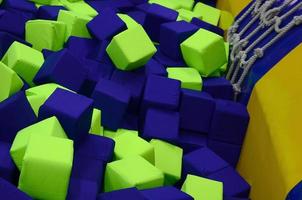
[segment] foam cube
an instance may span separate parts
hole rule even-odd
[[[158,61],[161,64],[165,66],[181,67],[186,66],[185,61],[184,63],[183,59],[177,60],[171,58],[162,53],[159,49],[154,56],[154,59]],[[159,48],[158,46],[157,48]]]
[[[203,20],[215,26],[217,26],[220,18],[220,13],[222,12],[218,9],[200,2],[198,2],[195,6],[193,10],[194,13],[201,15],[202,20]]]
[[[87,97],[83,96],[61,89],[56,89],[53,93],[39,109],[39,119],[43,119],[48,118],[52,116],[56,116],[60,122],[66,133],[68,137],[74,140],[78,140],[82,137],[87,134],[90,128],[93,106],[93,101]]]
[[[67,200],[95,200],[97,197],[97,195],[99,187],[97,183],[93,181],[82,179],[72,178],[71,176],[69,183],[68,191]]]
[[[185,153],[189,153],[200,148],[208,146],[207,145],[207,135],[203,134],[198,133],[200,132],[196,132],[185,130],[181,130],[179,136],[178,141],[177,139],[176,144],[182,148],[184,152]]]
[[[66,25],[65,41],[67,41],[70,36],[76,36],[84,38],[91,38],[90,34],[86,26],[86,25],[92,18],[88,16],[79,15],[79,14],[69,11],[64,10],[60,10],[58,16],[57,21],[65,23]]]
[[[208,76],[225,64],[227,60],[226,59],[224,41],[224,39],[220,36],[204,29],[200,29],[181,44],[181,48],[182,54],[187,65],[191,67],[195,68],[199,71],[202,76]]]
[[[155,3],[150,5],[147,11],[147,14],[144,23],[144,27],[146,31],[152,40],[152,41],[159,42],[160,38],[160,28],[161,24],[169,22],[176,21],[178,14],[177,12],[173,10],[160,5]]]
[[[174,187],[170,186],[166,186],[164,187],[159,187],[150,189],[142,190],[141,193],[145,196],[147,200],[193,200],[193,198],[189,195],[179,190]]]
[[[114,152],[115,158],[117,160],[134,156],[141,156],[152,164],[154,164],[154,147],[151,145],[146,141],[132,133],[124,133],[114,138],[115,144]]]
[[[101,79],[96,86],[94,91],[92,97],[95,101],[95,107],[102,110],[102,124],[103,126],[112,130],[117,130],[121,124],[124,116],[127,110],[131,95],[129,89],[128,91],[125,87],[111,81],[109,80]]]
[[[164,173],[165,177],[165,185],[173,185],[181,178],[182,164],[182,160],[183,150],[180,148],[176,146],[160,140],[155,139],[151,139],[150,143],[154,148],[154,156],[155,160],[154,165]]]
[[[179,105],[180,91],[180,85],[181,85],[180,81],[176,80],[174,80],[163,77],[153,75],[149,75],[147,79],[142,103],[144,108],[146,109],[150,107],[164,108],[165,109],[175,110],[177,109]]]
[[[43,199],[65,199],[67,194],[68,184],[72,166],[73,156],[73,143],[71,140],[53,137],[49,137],[34,135],[30,139],[28,145],[24,158],[18,186],[21,190],[25,192],[34,198]]]
[[[200,177],[192,175],[187,175],[186,179],[182,186],[181,190],[186,193],[190,195],[195,199],[193,200],[203,200],[207,199],[212,200],[222,200],[223,198],[223,184],[220,182]]]
[[[90,58],[94,56],[96,49],[97,51],[98,44],[97,40],[93,39],[80,37],[76,36],[70,36],[65,44],[65,47],[68,48],[69,52],[74,56],[81,59]]]
[[[231,82],[226,79],[222,77],[220,78],[209,78],[204,80],[203,89],[203,91],[207,92],[213,96],[213,97],[218,99],[233,100],[234,96],[233,88]]]
[[[208,178],[222,182],[224,186],[223,191],[224,189],[224,195],[229,196],[247,198],[249,195],[250,189],[250,185],[240,176],[236,170],[231,167],[227,167],[208,176]]]
[[[164,76],[165,77],[167,76],[167,72],[164,66],[154,59],[151,58],[145,65],[145,73],[147,76],[152,75]]]
[[[10,183],[4,179],[0,177],[0,194],[1,198],[6,199],[10,199],[15,200],[13,199],[20,200],[32,200],[32,198],[25,193],[21,191],[14,185]]]
[[[60,10],[64,10],[66,9],[62,6],[56,6],[50,5],[52,6],[45,5],[38,7],[38,11],[37,15],[39,19],[54,20],[56,20],[58,16]]]
[[[216,108],[213,116],[210,133],[209,134],[209,138],[219,140],[217,141],[227,142],[233,144],[241,145],[243,142],[248,125],[249,121],[249,115],[245,106],[241,104],[232,101],[224,100],[216,100]]]
[[[23,159],[25,153],[27,148],[28,142],[31,136],[37,134],[43,136],[50,136],[62,138],[67,138],[67,137],[64,130],[61,126],[59,121],[58,121],[56,117],[51,117],[47,119],[46,119],[27,127],[23,129],[18,132],[10,149],[10,152],[11,156],[19,170],[21,171]]]
[[[168,111],[150,108],[147,112],[145,119],[145,122],[143,131],[142,136],[145,138],[154,138],[166,140],[170,141],[174,141],[178,139],[179,131],[179,113],[172,111]]]
[[[12,143],[18,131],[36,122],[36,117],[24,93],[22,92],[18,92],[9,98],[5,100],[0,103],[0,140],[4,142],[11,143]]]
[[[168,67],[167,70],[168,74],[168,78],[175,79],[181,81],[181,88],[182,88],[201,91],[202,87],[202,79],[199,73],[196,69],[192,68],[188,68],[172,67]]]
[[[127,14],[117,14],[124,22],[126,25],[128,29],[135,27],[138,25],[139,25],[132,17]]]
[[[77,92],[82,88],[84,82],[87,75],[87,72],[83,64],[66,49],[64,49],[55,53],[54,53],[48,57],[45,61],[43,65],[35,77],[34,82],[37,84],[42,84],[54,82],[74,91]]]
[[[145,200],[145,198],[141,193],[140,191],[135,188],[125,188],[127,189],[123,189],[110,192],[103,193],[99,195],[98,194],[97,200],[115,200],[126,199]]]
[[[117,131],[113,131],[105,129],[104,132],[104,136],[107,137],[114,139],[114,138],[119,136],[123,134],[132,134],[136,136],[138,136],[138,131],[134,130],[124,129],[118,129]]]
[[[2,178],[11,183],[14,184],[17,182],[19,175],[18,170],[15,165],[11,157],[10,158],[9,150],[11,145],[8,143],[0,142],[0,182],[0,189],[1,187],[1,178]],[[1,194],[1,188],[0,190],[0,195],[2,198]]]
[[[106,9],[101,12],[92,20],[87,24],[87,27],[92,36],[96,38],[101,41],[106,39],[111,40],[112,37],[121,32],[125,30],[126,30],[126,25],[117,15],[114,11],[109,9]]]
[[[135,11],[131,11],[126,14],[128,15],[139,24],[142,25],[144,24],[145,16],[146,18],[146,13],[142,11],[138,10],[133,10]]]
[[[191,90],[182,90],[182,93],[180,109],[179,114],[180,112],[180,126],[182,129],[194,131],[202,133],[207,133],[210,131],[212,119],[213,114],[215,110],[215,102],[213,98],[208,94],[204,92],[195,91]]]
[[[31,45],[22,39],[9,33],[0,31],[0,57],[2,58],[11,45],[12,43],[16,41],[27,45],[27,46],[31,46]]]
[[[127,113],[124,119],[123,118],[122,128],[125,129],[134,130],[138,130],[139,128],[139,114],[128,112]]]
[[[17,36],[23,38],[24,36],[25,24],[27,20],[25,16],[21,14],[23,13],[17,12],[6,10],[1,10],[0,15],[1,15],[0,22],[0,31],[6,32]]]
[[[46,49],[50,50],[57,51],[63,48],[66,30],[66,24],[62,22],[58,21],[44,20],[31,20],[26,22],[26,41],[32,44],[34,49],[41,51],[42,49]]]
[[[222,29],[226,31],[227,30],[231,27],[234,21],[234,16],[232,15],[233,14],[227,11],[221,10],[221,13],[219,22],[218,26]]]
[[[88,16],[93,17],[94,17],[98,14],[97,11],[92,8],[89,4],[84,1],[75,1],[71,2],[68,0],[60,0],[60,3],[62,3],[64,7],[71,11],[72,11],[80,15]]]
[[[79,143],[75,143],[75,152],[76,154],[84,157],[103,161],[107,163],[108,162],[112,161],[115,144],[115,142],[111,139],[106,137],[93,135],[90,134],[85,136]]]
[[[180,46],[181,43],[193,34],[198,30],[198,27],[187,22],[183,21],[179,21],[175,22],[165,23],[160,26],[160,49],[162,53],[170,57],[170,58],[179,60],[183,58],[182,57]]]
[[[138,25],[134,27],[126,30],[113,37],[112,41],[111,41],[106,50],[109,56],[115,65],[119,69],[128,71],[139,68],[147,63],[149,59],[153,56],[156,51],[156,49],[145,31],[141,25]]]
[[[200,28],[205,29],[214,33],[217,33],[215,34],[222,36],[220,37],[224,37],[224,30],[222,30],[222,29],[207,22],[202,20],[199,18],[194,17],[193,19],[192,17],[191,24],[193,24]]]
[[[229,166],[229,164],[212,151],[208,148],[204,147],[189,153],[184,156],[183,161],[183,166],[184,164],[183,171],[184,175],[190,174],[199,176],[204,177],[206,177],[211,174],[216,172]]]
[[[31,86],[33,86],[34,85],[33,80],[35,76],[44,62],[43,54],[40,52],[30,47],[16,41],[10,46],[6,53],[3,57],[1,61],[13,70],[24,80]]]
[[[10,68],[1,62],[0,63],[0,72],[1,76],[0,83],[1,87],[0,88],[0,102],[6,99],[17,92],[20,91],[24,84],[23,83],[22,79]]]
[[[194,12],[193,11],[181,8],[182,9],[179,9],[177,10],[179,14],[177,20],[179,21],[183,20],[187,22],[191,22],[192,18],[197,17],[195,18],[200,18],[203,16],[200,13]]]
[[[33,2],[25,1],[11,0],[8,0],[4,1],[0,1],[4,3],[2,5],[5,10],[8,10],[17,12],[21,13],[26,16],[28,15],[29,16],[35,15],[37,11],[37,9],[34,3]]]
[[[101,110],[97,109],[93,109],[93,112],[91,122],[91,126],[89,132],[90,133],[96,135],[102,136],[103,134],[103,128],[101,124]]]
[[[139,156],[131,157],[116,161],[107,164],[105,174],[104,185],[105,183],[104,191],[107,192],[131,187],[135,187],[139,189],[145,189],[162,186],[164,182],[164,176],[162,172],[147,161],[143,158]]]

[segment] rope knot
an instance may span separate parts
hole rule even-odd
[[[295,15],[294,20],[295,25],[300,25],[302,22],[302,16],[296,16]]]
[[[262,58],[264,54],[263,50],[260,48],[256,48],[254,51],[255,55],[259,58]]]

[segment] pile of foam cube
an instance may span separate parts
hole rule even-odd
[[[248,198],[250,186],[235,170],[249,120],[249,115],[245,106],[233,101],[232,85],[223,76],[227,69],[229,47],[224,38],[224,33],[232,23],[232,17],[230,13],[215,8],[215,1],[173,0],[70,0],[2,0],[0,10],[0,200],[27,200],[31,199],[50,200],[193,200],[244,200]]]

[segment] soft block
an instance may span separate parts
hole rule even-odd
[[[82,62],[70,53],[66,48],[62,50],[54,53],[47,58],[39,71],[35,77],[34,82],[38,84],[52,83],[53,82],[61,85],[76,92],[78,92],[82,87],[84,82],[87,75],[87,72]]]
[[[6,179],[0,178],[0,194],[1,198],[5,199],[20,200],[32,200],[32,198],[25,193],[21,191],[14,185],[5,180]]]
[[[96,135],[102,136],[103,134],[103,128],[101,124],[101,110],[97,109],[93,109],[93,112],[91,122],[91,126],[89,132],[90,133]]]
[[[113,10],[108,9],[104,9],[103,12],[101,12],[92,20],[87,24],[87,27],[92,36],[96,38],[101,41],[106,39],[111,40],[112,37],[117,34],[125,30],[126,30],[126,24],[117,15]]]
[[[206,147],[207,145],[207,135],[203,134],[201,134],[198,132],[191,131],[185,130],[181,130],[179,136],[178,141],[177,139],[176,144],[182,148],[184,152],[184,153],[188,153],[203,147]]]
[[[92,97],[95,101],[95,107],[102,110],[102,124],[103,126],[112,130],[116,130],[120,127],[123,118],[127,110],[130,100],[131,95],[129,90],[123,86],[112,81],[103,79],[100,79],[93,92]]]
[[[39,113],[39,119],[44,119],[52,116],[56,116],[60,122],[66,133],[68,137],[73,140],[77,140],[87,134],[90,128],[93,106],[93,101],[87,97],[70,92],[66,90],[60,89],[56,89],[53,93],[40,108]]]
[[[72,11],[80,15],[88,16],[93,17],[94,17],[98,14],[96,10],[92,8],[89,4],[84,1],[75,1],[71,2],[67,0],[60,0],[60,3],[62,3],[64,7],[71,11]]]
[[[180,46],[181,43],[193,34],[198,30],[198,27],[194,25],[184,21],[179,21],[175,22],[165,23],[160,26],[160,48],[161,52],[173,59],[178,59],[176,60],[182,59],[182,56]]]
[[[168,78],[175,79],[181,81],[181,88],[194,90],[201,91],[202,87],[202,79],[199,73],[196,69],[192,68],[182,67],[184,68],[178,67],[168,67],[167,70],[168,74]]]
[[[183,89],[182,92],[180,108],[180,127],[183,129],[194,131],[202,133],[208,133],[211,127],[212,117],[215,110],[215,101],[208,93],[190,90]]]
[[[222,78],[212,78],[204,79],[203,86],[203,91],[207,92],[213,96],[213,97],[218,99],[233,100],[234,96],[233,88],[231,83],[227,79],[220,77]]]
[[[114,138],[119,136],[123,134],[132,134],[136,136],[138,136],[138,131],[136,130],[123,129],[119,129],[115,131],[110,131],[112,130],[105,129],[104,132],[104,136],[107,137],[114,139]]]
[[[218,69],[227,62],[225,52],[224,39],[220,36],[204,29],[199,29],[199,30],[182,43],[181,44],[181,48],[182,54],[187,65],[191,67],[195,68],[199,71],[202,76],[208,76]]]
[[[233,14],[227,11],[221,10],[221,13],[219,22],[218,26],[222,29],[226,31],[227,30],[230,28],[234,21],[234,17]]]
[[[183,150],[179,147],[163,141],[155,139],[151,139],[150,143],[154,148],[154,156],[155,160],[154,165],[164,173],[165,177],[165,185],[173,185],[181,178],[182,164],[182,160]]]
[[[129,71],[140,67],[146,64],[151,57],[155,54],[156,50],[152,42],[147,34],[141,25],[138,25],[134,27],[126,30],[113,37],[112,41],[111,41],[106,50],[109,56],[115,65],[118,69],[123,70]]]
[[[95,200],[97,196],[99,187],[97,183],[93,181],[82,179],[72,178],[71,176],[69,183],[68,191],[67,200]]]
[[[21,90],[24,84],[23,83],[22,79],[10,68],[1,62],[0,63],[0,72],[1,76],[0,83],[1,87],[0,88],[0,102],[6,99],[17,92]]]
[[[183,166],[184,164],[183,170],[184,176],[188,174],[190,174],[198,176],[205,177],[229,166],[229,164],[212,151],[208,148],[204,147],[189,153],[184,156],[183,161]]]
[[[201,15],[202,20],[203,20],[215,26],[217,26],[220,18],[220,13],[222,12],[218,9],[200,2],[198,2],[195,6],[193,10],[194,13]]]
[[[11,145],[8,143],[0,142],[0,182],[0,195],[2,198],[1,193],[1,178],[2,178],[11,183],[14,184],[17,182],[19,175],[18,169],[16,167],[9,153],[9,150]]]
[[[138,25],[139,25],[132,17],[127,14],[117,14],[124,22],[126,25],[128,29],[135,27]]]
[[[13,70],[24,80],[31,86],[33,86],[34,85],[33,80],[35,76],[41,67],[44,61],[44,58],[42,53],[28,46],[23,44],[16,41],[9,47],[9,48],[6,53],[3,57],[1,61]]]
[[[190,195],[195,199],[193,200],[203,200],[207,199],[212,200],[222,200],[223,198],[223,186],[222,182],[220,182],[200,177],[192,175],[188,175],[181,189],[184,192]]]
[[[63,48],[65,32],[66,32],[66,24],[62,22],[58,21],[44,20],[31,20],[26,22],[26,41],[32,44],[34,49],[41,51],[42,49],[46,49],[54,51],[57,51]]]
[[[29,139],[28,147],[24,156],[23,164],[19,180],[18,186],[21,190],[25,192],[34,198],[39,199],[65,199],[67,194],[68,184],[72,166],[73,156],[73,143],[71,140],[53,137],[48,137],[42,136],[34,135]]]
[[[249,115],[246,107],[242,104],[231,101],[225,100],[216,100],[216,108],[213,117],[210,131],[209,138],[219,140],[217,141],[227,142],[233,144],[241,145],[243,142],[248,125],[249,121]]]
[[[4,142],[11,143],[12,143],[18,131],[36,122],[36,117],[24,93],[23,92],[19,92],[5,100],[0,103],[0,140]]]
[[[154,147],[146,141],[132,133],[124,133],[114,138],[115,144],[114,152],[115,158],[117,160],[126,158],[134,156],[141,156],[152,164],[154,164]]]
[[[150,108],[147,112],[145,119],[144,129],[143,130],[142,136],[145,138],[154,138],[166,140],[170,141],[174,141],[178,139],[179,133],[179,119],[180,121],[179,113],[172,111],[168,111]]]
[[[181,83],[177,80],[169,79],[165,77],[156,76],[154,75],[150,75],[147,79],[144,94],[144,95],[142,104],[145,110],[146,109],[150,107],[165,108],[163,109],[177,110],[178,106],[179,106],[180,90]]]
[[[37,15],[39,19],[54,20],[56,20],[58,16],[60,10],[64,10],[66,9],[62,6],[53,6],[43,5],[38,8],[38,12]]]
[[[150,75],[155,75],[162,76],[166,77],[167,76],[167,72],[164,66],[154,59],[151,58],[145,65],[145,75],[149,76]]]
[[[24,40],[20,38],[9,33],[0,31],[0,57],[2,58],[13,42],[17,41],[24,44],[28,44],[26,45],[29,46],[31,45]]]
[[[103,193],[98,195],[97,200],[118,200],[123,199],[142,200],[146,200],[145,198],[138,189],[133,187],[134,188],[128,188],[114,191],[110,192]]]
[[[148,200],[193,200],[193,197],[185,193],[174,187],[170,186],[167,186],[163,187],[159,187],[150,189],[142,190],[141,192],[145,197]]]
[[[151,39],[156,42],[159,42],[160,38],[160,28],[161,24],[169,22],[176,21],[178,14],[177,12],[173,10],[160,5],[155,3],[150,5],[147,11],[147,14],[144,23],[144,27],[146,30]]]
[[[14,12],[15,11],[4,10],[2,9],[0,13],[1,18],[0,19],[0,31],[6,32],[22,38],[24,37],[25,28],[25,24],[27,20],[26,16],[22,15],[22,13]]]
[[[192,18],[191,23],[195,25],[200,28],[205,29],[214,33],[217,33],[215,34],[222,36],[220,37],[224,37],[224,30],[223,30],[220,28],[209,23],[204,21],[199,18],[194,18],[196,17]]]
[[[227,167],[227,168],[221,170],[208,176],[208,178],[222,182],[224,186],[224,195],[229,196],[247,198],[249,195],[250,190],[250,186],[238,173],[235,169],[231,167]]]
[[[193,12],[193,11],[181,8],[182,9],[179,9],[177,10],[179,14],[177,20],[179,21],[183,20],[187,22],[191,22],[192,18],[196,17],[197,18],[201,18],[201,14],[196,12]]]
[[[136,187],[141,190],[141,189],[145,189],[162,186],[164,182],[164,176],[162,172],[147,161],[143,158],[139,156],[135,156],[133,157],[127,158],[109,163],[108,162],[105,173],[104,185],[105,183],[104,191],[107,192],[132,187]]]

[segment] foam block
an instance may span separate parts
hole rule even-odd
[[[56,52],[49,56],[45,61],[43,65],[35,77],[34,82],[37,84],[41,84],[53,82],[61,85],[76,92],[80,90],[85,80],[87,73],[83,64],[66,49]]]
[[[121,124],[124,116],[127,110],[131,95],[129,90],[122,86],[112,81],[106,80],[101,78],[96,86],[94,91],[92,97],[95,101],[95,107],[102,110],[102,125],[107,128],[109,128],[113,130],[117,130]]]
[[[198,2],[195,6],[193,10],[194,13],[200,14],[202,19],[207,22],[215,26],[217,26],[220,18],[220,13],[222,12],[218,9],[200,2]]]
[[[164,66],[154,59],[151,58],[145,65],[145,73],[147,76],[152,75],[164,76],[165,77],[167,76],[167,72]]]
[[[182,88],[201,91],[202,87],[202,79],[199,73],[196,69],[192,68],[182,67],[184,68],[178,67],[168,67],[167,70],[168,74],[168,78],[175,79],[181,81],[181,88]]]
[[[24,200],[32,200],[32,198],[25,193],[19,190],[17,187],[3,179],[4,178],[0,178],[0,196],[5,199],[9,199]]]
[[[105,129],[104,132],[104,136],[107,137],[114,139],[114,138],[119,136],[123,134],[132,134],[136,136],[138,136],[138,131],[134,130],[124,129],[118,129],[117,131],[113,131]]]
[[[202,17],[200,13],[194,12],[193,11],[181,8],[182,9],[179,9],[177,10],[179,14],[177,20],[179,21],[183,20],[187,22],[191,22],[192,18],[197,17],[195,18],[200,18]]]
[[[106,169],[105,174],[104,185],[105,183],[104,191],[107,192],[132,187],[136,187],[141,190],[141,189],[145,189],[162,186],[164,182],[164,176],[162,172],[147,161],[143,158],[139,156],[132,157],[108,163]]]
[[[25,24],[27,20],[26,16],[22,15],[22,13],[20,13],[12,11],[5,10],[1,10],[0,15],[1,16],[0,21],[0,30],[14,35],[22,38],[24,37],[25,29]],[[9,22],[11,23],[6,23]]]
[[[0,102],[6,99],[17,92],[21,90],[24,84],[23,83],[22,79],[10,68],[1,62],[0,63],[0,72],[1,76],[0,83],[1,87],[0,88]]]
[[[41,6],[38,8],[38,12],[37,15],[39,19],[54,20],[56,20],[58,16],[60,10],[64,10],[66,9],[62,6],[55,6],[51,5],[53,6],[43,5],[45,6]]]
[[[138,23],[141,25],[143,25],[145,20],[146,14],[145,12],[138,10],[133,10],[135,11],[131,11],[126,14],[128,15]]]
[[[34,85],[33,80],[35,76],[44,62],[43,54],[40,52],[30,47],[16,41],[9,47],[9,48],[6,53],[3,57],[1,61],[13,70],[24,80],[31,86],[33,86]]]
[[[151,76],[148,76],[145,88],[143,100],[142,105],[145,109],[152,107],[162,108],[166,109],[175,110],[177,109],[179,105],[180,91],[180,85],[181,85],[180,81],[176,80],[174,80],[163,77],[153,75],[149,75]]]
[[[68,190],[67,200],[94,200],[97,198],[98,188],[99,190],[97,183],[93,181],[86,180],[84,179],[70,178]]]
[[[33,2],[25,1],[11,0],[7,0],[3,2],[2,5],[5,10],[8,10],[21,13],[26,16],[34,17],[37,11],[37,9],[34,3]]]
[[[189,195],[179,190],[174,187],[170,186],[166,186],[164,187],[159,187],[150,189],[142,190],[141,192],[145,197],[148,200],[193,200],[193,198]]]
[[[114,11],[109,9],[106,9],[102,11],[104,12],[99,13],[96,17],[87,24],[87,27],[92,36],[98,39],[99,40],[104,40],[106,39],[111,40],[112,37],[117,34],[125,30],[126,30],[126,25],[117,15]],[[101,24],[102,26],[99,25]]]
[[[230,82],[224,78],[220,77],[222,78],[212,78],[204,79],[203,86],[203,91],[207,92],[213,96],[215,98],[229,100],[233,100],[234,96],[233,88]]]
[[[180,109],[179,114],[180,112],[180,127],[183,129],[194,131],[202,133],[207,133],[210,131],[212,119],[213,114],[215,110],[215,102],[213,98],[208,94],[204,92],[195,91],[191,90],[185,90],[187,89],[183,90],[182,91]]]
[[[172,111],[168,111],[150,108],[147,112],[145,119],[145,122],[143,131],[142,136],[145,138],[154,138],[166,140],[170,141],[174,141],[178,139],[179,131],[179,113]]]
[[[232,101],[224,100],[216,100],[216,108],[213,117],[210,131],[209,136],[211,139],[215,139],[219,141],[226,142],[233,144],[241,145],[243,142],[249,121],[249,115],[245,106],[241,104]]]
[[[134,188],[130,188],[118,190],[110,192],[103,193],[98,195],[97,200],[114,200],[127,199],[144,200],[145,200],[145,198],[141,193],[140,191],[133,187]]]
[[[94,9],[89,4],[84,1],[75,1],[71,2],[67,0],[60,0],[60,4],[61,2],[65,8],[66,7],[69,10],[74,12],[80,15],[88,16],[93,17],[97,16],[98,12]]]
[[[18,92],[9,98],[5,100],[0,103],[0,140],[4,142],[11,143],[12,143],[18,131],[36,122],[36,117],[24,93],[22,92]]]
[[[66,32],[66,24],[62,22],[58,21],[44,20],[31,20],[26,22],[26,41],[32,44],[34,49],[40,51],[43,49],[47,49],[55,51],[57,51],[63,48],[64,41],[64,37]]]
[[[224,30],[207,22],[202,20],[199,18],[194,17],[193,19],[192,17],[191,23],[195,25],[200,28],[205,29],[214,33],[217,33],[215,34],[222,36],[220,37],[224,37]]]
[[[34,198],[45,199],[49,199],[53,198],[60,199],[65,199],[67,193],[69,178],[71,172],[73,157],[73,143],[71,140],[59,138],[34,135],[30,139],[28,145],[24,158],[18,186],[21,190],[25,192]]]
[[[179,60],[172,59],[164,54],[163,54],[159,49],[154,56],[155,61],[156,60],[163,65],[166,66],[181,67],[186,66],[185,61],[184,63],[183,59]],[[159,48],[159,46],[156,47]]]
[[[160,38],[160,28],[161,24],[169,22],[176,21],[178,14],[177,12],[173,10],[155,3],[150,5],[147,11],[147,14],[144,23],[144,27],[151,39],[156,42],[159,42]]]
[[[226,58],[225,51],[224,41],[222,37],[216,34],[211,32],[204,29],[200,29],[181,44],[181,48],[182,54],[187,65],[191,67],[195,68],[199,71],[202,76],[208,76],[218,69],[227,62]]]
[[[32,45],[26,42],[26,41],[20,38],[9,33],[0,31],[0,57],[2,58],[8,49],[11,45],[12,43],[16,41],[27,45],[27,46],[31,46]]]
[[[151,41],[149,37],[140,24],[136,26],[126,30],[114,36],[112,40],[108,46],[106,50],[109,56],[117,68],[121,70],[125,70],[129,71],[140,67],[146,64],[151,57],[153,56],[156,51],[156,49]]]
[[[103,134],[103,128],[101,124],[101,110],[95,109],[93,109],[93,112],[91,122],[91,126],[89,132],[90,133],[96,135],[102,136]]]
[[[217,200],[222,200],[223,198],[223,186],[222,182],[220,182],[200,177],[192,175],[188,175],[181,189],[184,192],[190,195],[195,199],[193,200],[202,200],[206,199]]]
[[[126,158],[134,156],[141,156],[152,164],[154,164],[154,147],[151,145],[146,141],[132,133],[124,133],[114,138],[115,144],[114,152],[115,158],[117,160]]]
[[[91,38],[90,34],[86,26],[86,25],[92,18],[88,16],[79,15],[79,14],[69,11],[64,10],[60,10],[58,16],[57,21],[62,22],[64,22],[66,25],[65,40],[66,42],[70,36],[76,36],[84,38]]]
[[[218,26],[222,29],[226,31],[227,30],[230,28],[234,21],[234,16],[232,15],[233,14],[227,11],[223,11],[222,9],[219,22]]]
[[[31,136],[33,135],[50,136],[62,138],[67,138],[65,131],[64,131],[56,117],[51,117],[49,118],[44,120],[27,127],[23,129],[18,132],[10,149],[10,154],[16,165],[21,172],[23,158],[27,148],[28,142]]]
[[[1,187],[1,180],[2,178],[9,182],[13,184],[17,183],[17,182],[19,175],[18,170],[15,165],[11,157],[10,158],[9,150],[11,145],[8,143],[0,142],[0,182],[0,189]],[[1,188],[0,190],[0,196],[1,194]],[[1,197],[3,197],[2,195]]]
[[[185,177],[188,174],[196,175],[197,176],[206,177],[211,174],[223,169],[229,166],[229,164],[212,151],[208,148],[204,147],[189,153],[184,156],[183,161],[183,166],[184,164],[183,171]]]
[[[94,57],[93,56],[94,54],[97,49],[98,43],[95,39],[92,39],[74,36],[70,36],[65,44],[65,47],[68,48],[69,52],[76,57],[81,59]]]
[[[53,93],[40,108],[39,113],[39,119],[44,119],[52,116],[56,116],[60,122],[66,133],[68,137],[74,140],[78,140],[88,133],[90,127],[93,108],[92,109],[93,104],[92,100],[84,96],[79,95],[62,89],[56,89]]]
[[[179,136],[178,141],[177,139],[176,144],[182,148],[184,152],[185,153],[189,153],[200,148],[208,146],[207,145],[207,135],[196,132],[185,130],[181,130]]]
[[[180,48],[180,44],[198,30],[198,27],[184,21],[179,21],[175,22],[165,23],[160,26],[160,50],[166,55],[173,59],[177,59],[178,60],[182,59],[182,56]]]
[[[168,143],[164,141],[153,139],[149,143],[154,147],[154,151],[155,159],[154,165],[164,173],[165,177],[165,185],[173,185],[181,178],[182,164],[182,160],[183,150],[177,146]]]
[[[117,14],[124,22],[126,25],[128,29],[135,27],[138,25],[139,25],[132,17],[126,14]]]
[[[211,179],[223,182],[224,188],[224,195],[229,196],[246,198],[249,196],[250,188],[250,186],[232,167],[228,167],[226,168],[221,170],[208,176]]]

